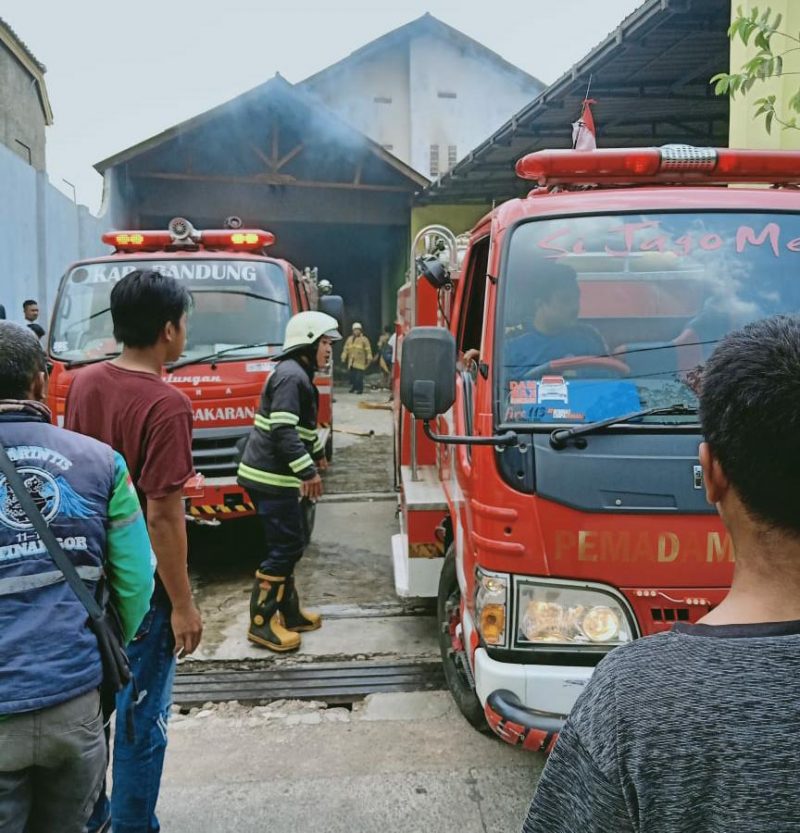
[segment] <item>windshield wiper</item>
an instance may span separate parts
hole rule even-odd
[[[212,366],[216,359],[226,354],[238,351],[267,347],[281,347],[283,342],[260,342],[258,343],[244,344],[231,346],[207,355],[195,358],[189,357],[177,361],[166,366],[166,369],[171,372],[175,370],[189,365],[207,362],[212,362]]]
[[[553,449],[560,450],[564,448],[571,439],[595,432],[616,424],[631,422],[648,416],[659,415],[696,415],[698,412],[697,408],[679,404],[675,404],[670,406],[650,408],[611,418],[565,429],[557,429],[550,434],[550,444]]]
[[[75,368],[84,366],[109,360],[120,356],[119,352],[115,352],[113,353],[106,353],[101,356],[82,359],[71,360],[65,361],[65,369],[70,370]]]

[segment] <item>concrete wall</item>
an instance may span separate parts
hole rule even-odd
[[[356,62],[344,69],[335,69],[308,84],[306,89],[321,99],[333,110],[378,143],[391,146],[390,152],[426,176],[430,176],[430,147],[435,144],[439,146],[439,174],[449,168],[448,148],[455,145],[457,162],[537,95],[542,86],[489,58],[480,50],[430,34],[421,34],[404,43],[384,49],[374,56]],[[455,94],[456,98],[441,98],[440,93]],[[392,100],[388,102],[375,101],[376,97]]]
[[[37,86],[31,75],[8,50],[4,44],[0,43],[0,142],[29,164],[38,170],[45,170],[45,119],[38,93]]]
[[[756,83],[746,96],[737,95],[730,103],[729,147],[737,148],[800,150],[800,130],[785,129],[775,122],[769,135],[766,131],[763,117],[755,118],[754,100],[770,95],[777,95],[776,108],[779,115],[786,114],[786,103],[800,86],[800,51],[790,51],[784,57],[783,76]],[[769,5],[774,13],[780,13],[784,16],[779,30],[794,34],[800,31],[800,4],[795,0],[771,0]],[[730,72],[738,72],[743,64],[755,55],[756,50],[752,42],[746,47],[738,36],[731,44]],[[745,14],[749,14],[754,6],[764,9],[765,4],[757,0],[736,0],[732,5],[732,18],[736,16],[736,9],[740,7]],[[781,51],[796,45],[777,35],[772,42]]]
[[[8,319],[22,321],[22,300],[31,297],[39,301],[43,326],[49,327],[49,317],[60,277],[71,262],[110,251],[101,241],[101,234],[110,227],[103,218],[93,217],[85,206],[79,206],[51,185],[45,173],[34,169],[5,147],[0,146],[0,237],[0,301],[5,307]]]

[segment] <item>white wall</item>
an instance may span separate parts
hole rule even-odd
[[[374,57],[362,60],[343,70],[334,70],[329,74],[324,74],[313,84],[308,85],[307,89],[327,104],[329,108],[362,132],[381,145],[392,145],[390,152],[405,162],[410,158],[410,112],[408,52],[404,44],[387,48]],[[390,98],[391,102],[376,102],[375,98]]]
[[[40,322],[49,329],[49,317],[60,277],[72,261],[109,252],[109,248],[101,242],[101,234],[110,227],[105,219],[92,216],[84,205],[79,206],[50,184],[46,174],[35,170],[6,148],[0,145],[0,281],[0,303],[5,307],[8,320],[22,321],[22,301],[32,297],[40,303]]]
[[[430,145],[439,145],[440,174],[448,169],[448,145],[456,145],[458,161],[465,156],[537,95],[543,86],[530,81],[472,49],[461,49],[455,43],[426,34],[413,38],[410,44],[411,138],[410,165],[429,177]],[[456,98],[439,98],[439,92],[456,94]]]

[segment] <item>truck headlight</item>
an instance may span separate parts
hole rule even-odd
[[[517,602],[517,641],[523,644],[545,644],[614,646],[630,642],[633,638],[631,626],[620,602],[612,594],[590,588],[545,583],[519,582]]]
[[[502,574],[488,573],[478,569],[476,576],[475,608],[477,628],[479,633],[486,644],[494,646],[502,646],[506,644],[507,621],[508,577]]]

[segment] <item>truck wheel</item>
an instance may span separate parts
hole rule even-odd
[[[303,497],[301,501],[301,507],[303,513],[307,537],[310,540],[314,530],[316,510],[316,502]]]
[[[449,690],[463,716],[475,728],[487,734],[491,732],[485,718],[483,708],[475,690],[465,648],[457,644],[456,631],[461,619],[460,608],[461,594],[457,578],[454,547],[451,543],[445,556],[439,583],[437,605],[437,614],[439,629],[439,641],[445,679]]]

